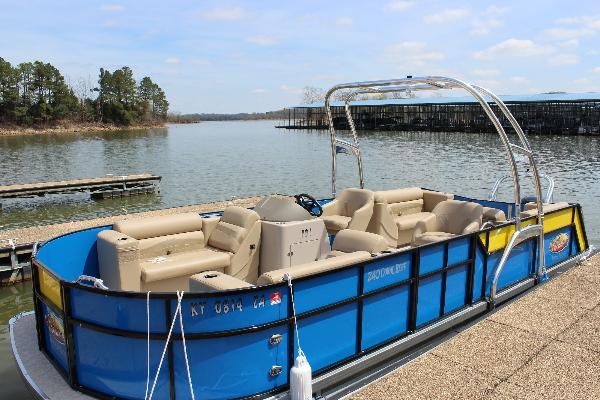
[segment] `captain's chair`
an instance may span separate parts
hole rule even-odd
[[[417,246],[449,239],[455,236],[475,232],[479,230],[482,223],[483,207],[477,203],[454,200],[448,200],[439,203],[432,211],[430,215],[423,220],[418,222],[414,229],[412,244]]]
[[[374,200],[374,192],[364,189],[349,188],[344,190],[336,199],[323,206],[323,212],[322,217],[325,223],[328,233],[334,234],[343,229],[349,229],[361,231],[365,231],[373,214]]]

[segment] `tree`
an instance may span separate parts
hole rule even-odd
[[[16,118],[15,112],[19,102],[18,79],[19,75],[17,70],[11,66],[11,64],[0,57],[0,121],[7,121],[14,122]]]
[[[312,104],[322,102],[324,102],[325,92],[322,88],[307,86],[303,88],[302,103],[305,104]]]

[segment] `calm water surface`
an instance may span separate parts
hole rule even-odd
[[[5,201],[0,216],[0,230],[84,219],[113,214],[171,207],[266,193],[309,193],[319,198],[330,195],[330,169],[329,136],[324,132],[287,131],[275,129],[270,121],[247,122],[215,122],[187,125],[174,125],[164,129],[98,134],[0,137],[0,184],[97,177],[107,174],[123,175],[150,172],[163,176],[160,194],[94,202],[87,195],[53,196],[49,198]],[[365,168],[366,186],[373,189],[421,186],[485,199],[495,180],[510,170],[496,134],[370,132],[360,135]],[[590,242],[600,245],[600,137],[551,137],[530,137],[541,171],[554,177],[556,184],[554,200],[578,201],[582,204]],[[9,382],[1,389],[0,398],[11,395],[26,396],[25,389],[18,379],[7,342],[6,320],[20,310],[32,308],[29,284],[0,290],[0,382]],[[354,158],[341,155],[339,159],[338,188],[358,185],[357,173]],[[511,199],[508,185],[499,196],[504,200]],[[522,189],[525,194],[533,192],[530,185]]]

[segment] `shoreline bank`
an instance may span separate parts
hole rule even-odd
[[[157,128],[163,128],[167,126],[167,123],[153,124],[137,124],[126,126],[104,123],[88,123],[84,124],[60,124],[50,127],[23,127],[14,125],[8,126],[0,126],[0,136],[13,136],[36,135],[64,134],[87,133],[118,131],[137,130]]]

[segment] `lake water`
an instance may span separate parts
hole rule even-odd
[[[149,172],[163,176],[160,194],[92,202],[85,194],[35,199],[4,201],[0,219],[0,229],[8,229],[205,202],[268,193],[308,193],[318,197],[330,197],[330,151],[328,133],[316,131],[291,131],[275,129],[272,121],[212,122],[187,125],[173,125],[163,129],[88,134],[0,137],[0,184],[97,177],[107,174],[123,175]],[[369,132],[361,134],[366,186],[375,189],[421,186],[486,199],[496,178],[510,171],[499,138],[494,134]],[[576,201],[582,204],[589,241],[600,245],[600,137],[532,136],[530,140],[541,170],[555,179],[554,201]],[[15,369],[7,340],[7,319],[18,311],[32,308],[29,283],[0,290],[0,380],[3,384],[2,397],[12,394],[19,398],[27,395]],[[338,188],[358,185],[356,162],[351,156],[339,155]],[[504,200],[512,199],[509,185],[499,195]],[[524,194],[532,193],[531,185],[525,185]]]

